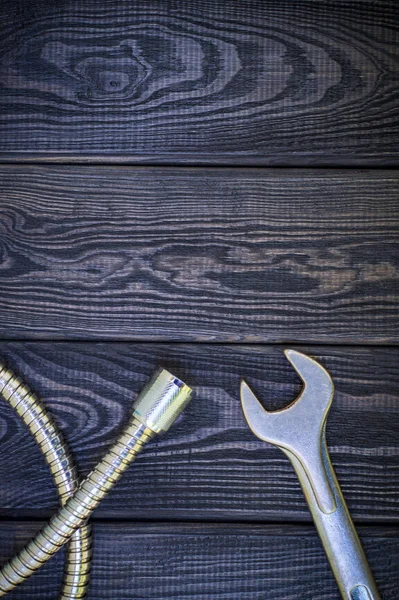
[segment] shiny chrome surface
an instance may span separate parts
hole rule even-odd
[[[78,528],[82,526],[93,511],[112,488],[136,457],[146,443],[159,432],[166,431],[181,413],[190,399],[192,390],[181,381],[165,370],[158,370],[142,391],[134,404],[133,414],[128,424],[115,443],[100,462],[79,486],[78,490],[66,502],[41,531],[27,544],[25,548],[4,566],[0,578],[0,596],[4,595],[29,576],[43,564],[67,542]]]
[[[37,443],[51,471],[62,505],[74,494],[78,487],[78,477],[76,468],[69,448],[44,405],[22,380],[9,369],[0,364],[0,393],[3,398],[12,408],[25,424]],[[90,578],[91,556],[91,531],[89,525],[85,524],[74,533],[68,544],[66,553],[63,580],[59,600],[74,600],[85,597]],[[4,591],[9,591],[15,587],[13,581],[20,583],[22,566],[25,560],[31,560],[25,547],[20,553],[24,559],[11,561],[0,572],[0,596]],[[5,590],[2,584],[6,578],[8,582]]]
[[[166,432],[170,427],[191,399],[192,390],[188,386],[165,369],[159,368],[145,387],[134,405],[134,414],[138,420],[157,433]]]
[[[256,436],[280,448],[290,460],[299,479],[306,499],[342,596],[346,600],[380,600],[380,596],[359,539],[350,516],[332,465],[328,452],[325,435],[326,419],[333,399],[334,387],[330,375],[319,363],[304,354],[291,350],[286,350],[285,354],[304,383],[304,387],[299,397],[285,409],[272,412],[266,411],[244,380],[241,384],[241,401],[245,417],[249,426]]]

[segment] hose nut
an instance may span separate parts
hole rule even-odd
[[[159,368],[145,386],[140,394],[134,404],[134,416],[142,423],[156,433],[161,433],[166,432],[191,400],[192,389],[179,379],[163,368]]]

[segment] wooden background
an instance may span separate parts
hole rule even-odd
[[[300,383],[281,350],[295,346],[320,360],[331,372],[337,389],[326,432],[332,459],[384,600],[399,600],[399,257],[399,60],[398,6],[395,0],[322,1],[120,0],[3,0],[0,6],[0,359],[17,371],[47,404],[70,443],[82,476],[94,466],[124,426],[134,398],[157,365],[166,366],[195,388],[195,398],[173,430],[150,445],[93,515],[94,558],[89,600],[339,600],[339,595],[292,468],[283,453],[255,438],[245,423],[239,401],[239,381],[244,376],[269,408],[282,408],[300,391]],[[0,561],[4,561],[27,541],[57,507],[56,491],[37,447],[4,402],[0,412]],[[10,600],[56,600],[60,584],[63,558],[61,553],[10,596]]]

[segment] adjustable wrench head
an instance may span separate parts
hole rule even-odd
[[[250,428],[257,437],[279,447],[287,454],[297,471],[300,470],[309,481],[313,489],[318,503],[322,510],[327,513],[332,512],[335,508],[335,502],[325,475],[325,468],[323,462],[323,445],[325,445],[325,422],[333,398],[334,388],[332,380],[328,373],[318,362],[304,354],[293,350],[286,350],[285,354],[305,385],[298,397],[288,406],[281,410],[270,412],[263,407],[245,381],[241,381],[241,399],[244,415]]]

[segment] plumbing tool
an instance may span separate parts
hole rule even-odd
[[[293,350],[286,350],[285,355],[304,383],[304,387],[297,399],[284,409],[271,412],[264,409],[245,381],[241,381],[241,399],[243,411],[249,427],[257,437],[279,447],[289,458],[297,475],[343,599],[348,600],[380,600],[380,596],[359,539],[349,513],[329,457],[325,434],[326,419],[333,399],[334,385],[329,373],[316,361],[304,354]]]
[[[139,395],[134,405],[133,413],[127,426],[104,457],[81,483],[76,491],[33,539],[0,570],[0,596],[3,596],[27,578],[40,567],[67,542],[76,531],[85,524],[86,520],[134,460],[145,444],[157,434],[167,431],[191,399],[192,390],[179,379],[164,369],[158,369]]]

